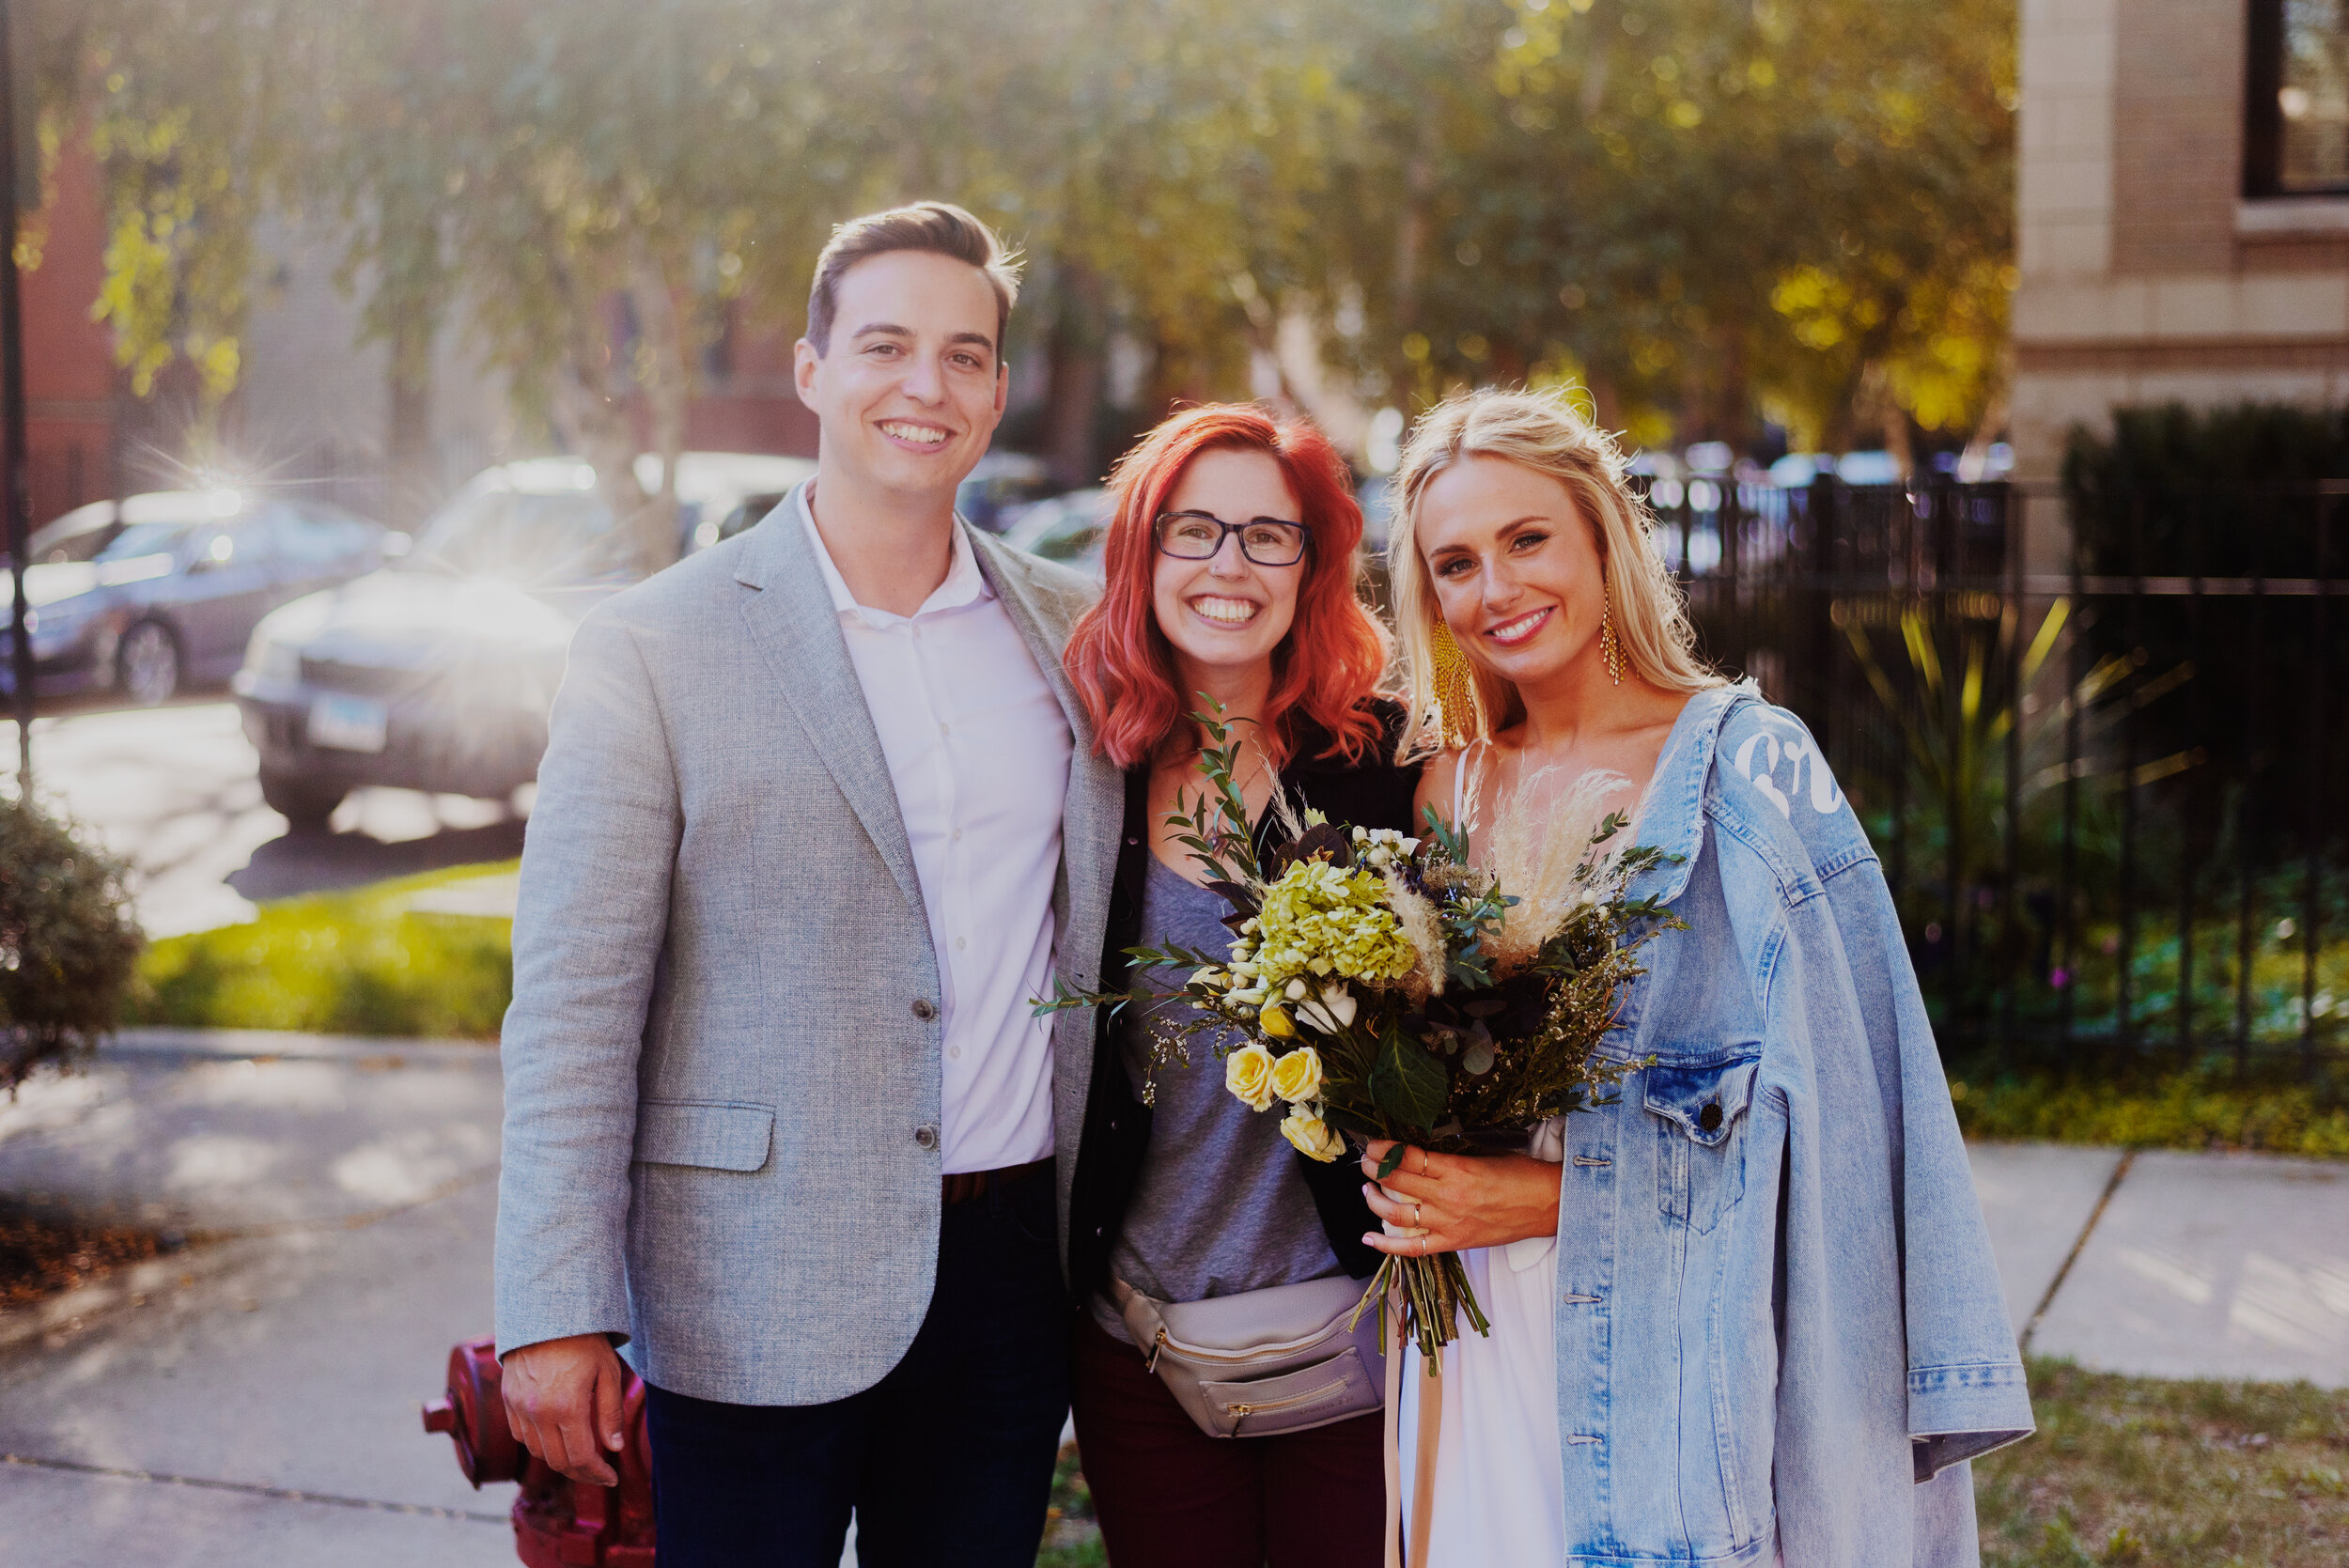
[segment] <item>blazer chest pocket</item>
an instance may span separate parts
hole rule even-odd
[[[1688,1064],[1657,1065],[1646,1070],[1643,1108],[1657,1122],[1659,1203],[1664,1215],[1699,1232],[1712,1232],[1722,1214],[1736,1204],[1743,1191],[1742,1127],[1758,1068],[1758,1056],[1744,1057]]]
[[[647,1100],[640,1102],[633,1158],[639,1163],[677,1165],[742,1172],[756,1172],[768,1162],[775,1111],[771,1107],[751,1103]]]

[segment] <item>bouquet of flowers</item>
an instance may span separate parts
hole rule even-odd
[[[1490,867],[1470,864],[1465,824],[1447,824],[1430,808],[1423,838],[1293,817],[1277,791],[1275,807],[1290,840],[1259,862],[1246,828],[1250,816],[1234,780],[1237,747],[1221,718],[1193,715],[1213,743],[1202,753],[1208,792],[1168,819],[1232,908],[1230,952],[1218,955],[1177,946],[1128,949],[1136,971],[1190,970],[1179,989],[1060,997],[1041,1007],[1187,1000],[1195,1010],[1154,1045],[1153,1062],[1165,1061],[1200,1030],[1235,1031],[1244,1043],[1224,1049],[1225,1086],[1257,1111],[1283,1105],[1283,1135],[1305,1156],[1327,1163],[1346,1155],[1344,1134],[1398,1142],[1378,1173],[1387,1174],[1405,1143],[1453,1154],[1488,1150],[1558,1114],[1591,1108],[1635,1065],[1596,1054],[1646,939],[1679,923],[1652,900],[1628,897],[1627,883],[1664,858],[1659,850],[1614,846],[1628,819],[1597,808],[1620,780],[1600,776],[1576,784],[1537,832],[1527,812],[1507,814],[1489,837]],[[1455,1253],[1387,1258],[1363,1301],[1400,1294],[1404,1322],[1431,1365],[1463,1312],[1481,1334],[1489,1328]]]

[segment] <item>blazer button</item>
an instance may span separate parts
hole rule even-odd
[[[936,1017],[937,1010],[935,1004],[926,998],[916,998],[911,1004],[910,1011],[917,1019],[927,1022]]]
[[[939,1144],[939,1130],[934,1125],[925,1124],[915,1129],[914,1140],[919,1147],[925,1150],[934,1150]]]

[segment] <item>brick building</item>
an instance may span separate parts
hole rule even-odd
[[[483,362],[457,301],[436,339],[420,469],[397,481],[391,472],[392,396],[387,352],[381,342],[363,341],[359,298],[338,281],[342,247],[331,238],[272,215],[262,222],[251,314],[241,335],[240,382],[217,419],[224,458],[236,469],[279,483],[302,486],[383,520],[408,523],[483,465],[543,446],[518,434],[502,375]],[[114,361],[111,332],[91,315],[103,280],[107,226],[100,172],[85,147],[70,144],[50,175],[38,266],[22,274],[32,525],[37,528],[85,502],[187,483],[188,427],[196,411],[192,379],[181,366],[165,371],[152,397],[133,397]],[[697,448],[813,454],[816,422],[791,390],[791,330],[753,324],[734,306],[698,365],[698,394],[688,403],[687,443]]]
[[[103,273],[106,229],[97,168],[86,157],[70,152],[55,169],[47,208],[41,215],[40,265],[21,274],[24,339],[25,407],[32,520],[35,527],[83,503],[111,495],[117,480],[125,412],[107,329],[90,317]]]
[[[2098,425],[2112,406],[2176,402],[2207,407],[2248,400],[2339,405],[2349,401],[2349,0],[2022,0],[2018,291],[2015,303],[2014,438],[2022,477],[2051,477],[2072,424]]]

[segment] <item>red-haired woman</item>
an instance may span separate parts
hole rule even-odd
[[[1138,943],[1223,950],[1227,908],[1166,821],[1178,800],[1201,797],[1200,731],[1188,716],[1212,698],[1241,737],[1237,777],[1261,846],[1275,789],[1343,824],[1409,831],[1416,770],[1392,765],[1402,709],[1377,694],[1390,644],[1356,592],[1362,520],[1341,457],[1316,427],[1246,405],[1188,409],[1152,430],[1116,467],[1103,598],[1074,629],[1066,658],[1103,753],[1129,770],[1124,831],[1103,967],[1104,986],[1126,985],[1124,950]],[[1080,1299],[1073,1359],[1075,1423],[1108,1554],[1119,1567],[1361,1568],[1382,1561],[1383,1458],[1377,1411],[1271,1436],[1211,1436],[1195,1424],[1139,1351],[1116,1302],[1134,1293],[1162,1302],[1193,1302],[1374,1270],[1378,1259],[1361,1240],[1373,1225],[1352,1161],[1315,1164],[1283,1142],[1277,1123],[1229,1094],[1207,1032],[1191,1038],[1187,1062],[1152,1062],[1154,1016],[1130,1008],[1101,1022],[1070,1208],[1070,1270]]]

